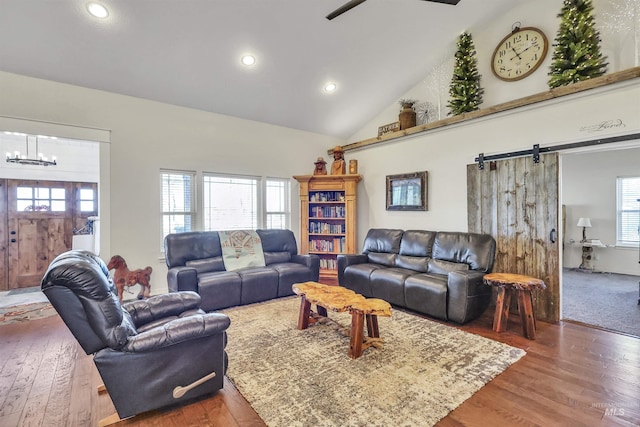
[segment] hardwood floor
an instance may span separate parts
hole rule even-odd
[[[640,339],[570,323],[548,324],[538,322],[536,341],[531,341],[522,337],[518,319],[511,319],[507,331],[500,334],[491,331],[492,312],[488,309],[482,317],[460,328],[467,331],[525,349],[528,354],[488,384],[440,422],[438,426],[636,426],[640,425]],[[0,325],[0,426],[93,426],[116,411],[107,394],[98,395],[97,387],[101,382],[91,357],[84,354],[60,318],[56,316],[22,323]],[[226,380],[224,389],[213,396],[179,407],[150,413],[117,423],[123,426],[265,426],[261,420],[230,382]]]

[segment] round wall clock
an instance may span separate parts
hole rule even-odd
[[[501,40],[495,49],[492,58],[492,70],[495,76],[504,81],[516,81],[525,78],[534,72],[541,64],[546,56],[548,49],[548,42],[546,37],[542,31],[534,27],[515,28],[516,29]]]

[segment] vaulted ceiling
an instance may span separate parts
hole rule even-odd
[[[108,8],[109,16],[101,20],[87,14],[87,0],[0,0],[0,70],[45,79],[329,135],[347,138],[414,86],[445,58],[454,53],[456,39],[462,31],[489,23],[494,16],[520,4],[526,0],[462,0],[455,6],[420,0],[369,0],[331,21],[324,17],[348,0],[97,0]],[[257,63],[248,67],[241,64],[242,54],[253,54]],[[334,82],[338,87],[332,94],[323,90],[327,82]]]

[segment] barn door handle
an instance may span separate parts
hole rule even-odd
[[[556,230],[555,228],[551,230],[550,235],[550,239],[552,243],[556,243]]]

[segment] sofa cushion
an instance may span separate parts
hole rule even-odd
[[[241,301],[241,279],[237,272],[218,271],[200,274],[198,277],[198,292],[201,297],[201,308],[207,312],[223,308],[240,305]]]
[[[419,274],[408,277],[405,281],[405,286],[404,291],[405,295],[406,307],[412,310],[427,314],[440,319],[447,320],[447,299],[448,293],[447,276],[427,274]]]
[[[373,297],[382,299],[394,305],[405,306],[404,283],[407,277],[416,274],[416,271],[400,268],[383,268],[372,271],[370,278],[371,289]]]
[[[222,255],[219,237],[217,232],[208,231],[206,232],[189,232],[170,234],[165,237],[164,245],[165,249],[165,256],[167,267],[170,268],[181,266],[185,266],[187,261],[191,260],[202,259],[217,257]]]
[[[450,262],[437,259],[430,259],[428,266],[428,273],[435,274],[448,275],[448,273],[454,271],[458,271],[469,270],[469,265],[462,263]]]
[[[250,267],[236,271],[241,279],[241,304],[244,305],[271,299],[277,296],[278,289],[279,273],[275,270],[269,267]]]
[[[191,260],[186,262],[186,266],[195,268],[198,274],[217,271],[223,271],[225,270],[223,261],[221,257],[214,257],[212,258],[207,258],[203,259]]]
[[[490,235],[458,232],[438,232],[435,239],[433,249],[433,258],[448,261],[468,264],[471,269],[487,272],[492,270],[495,254],[495,240]]]
[[[396,254],[399,252],[401,240],[403,234],[403,230],[391,229],[370,229],[368,232],[363,245],[363,253],[369,253],[373,252],[380,253],[392,253]]]
[[[432,247],[437,233],[432,231],[418,230],[408,230],[403,234],[399,251],[399,254],[404,256],[423,257],[432,258]]]
[[[265,264],[269,265],[277,263],[288,263],[291,259],[291,254],[288,252],[264,252]]]
[[[396,259],[396,267],[414,270],[417,272],[427,272],[428,265],[430,258],[426,257],[420,257],[399,255]]]
[[[367,254],[370,263],[378,264],[383,266],[392,267],[396,265],[397,254],[393,253],[381,253],[371,252]]]
[[[291,230],[283,229],[258,229],[256,231],[260,237],[262,242],[262,247],[264,252],[288,252],[292,255],[297,254],[297,245],[294,234]]]
[[[289,262],[279,263],[269,265],[268,267],[278,272],[279,277],[277,295],[279,297],[293,295],[292,284],[304,282],[315,280],[314,279],[312,272],[307,266],[301,264]]]
[[[370,282],[371,273],[376,270],[386,268],[383,265],[370,263],[366,263],[364,264],[355,264],[347,266],[344,271],[344,283],[340,283],[341,286],[345,286],[353,291],[366,297],[373,297]]]

